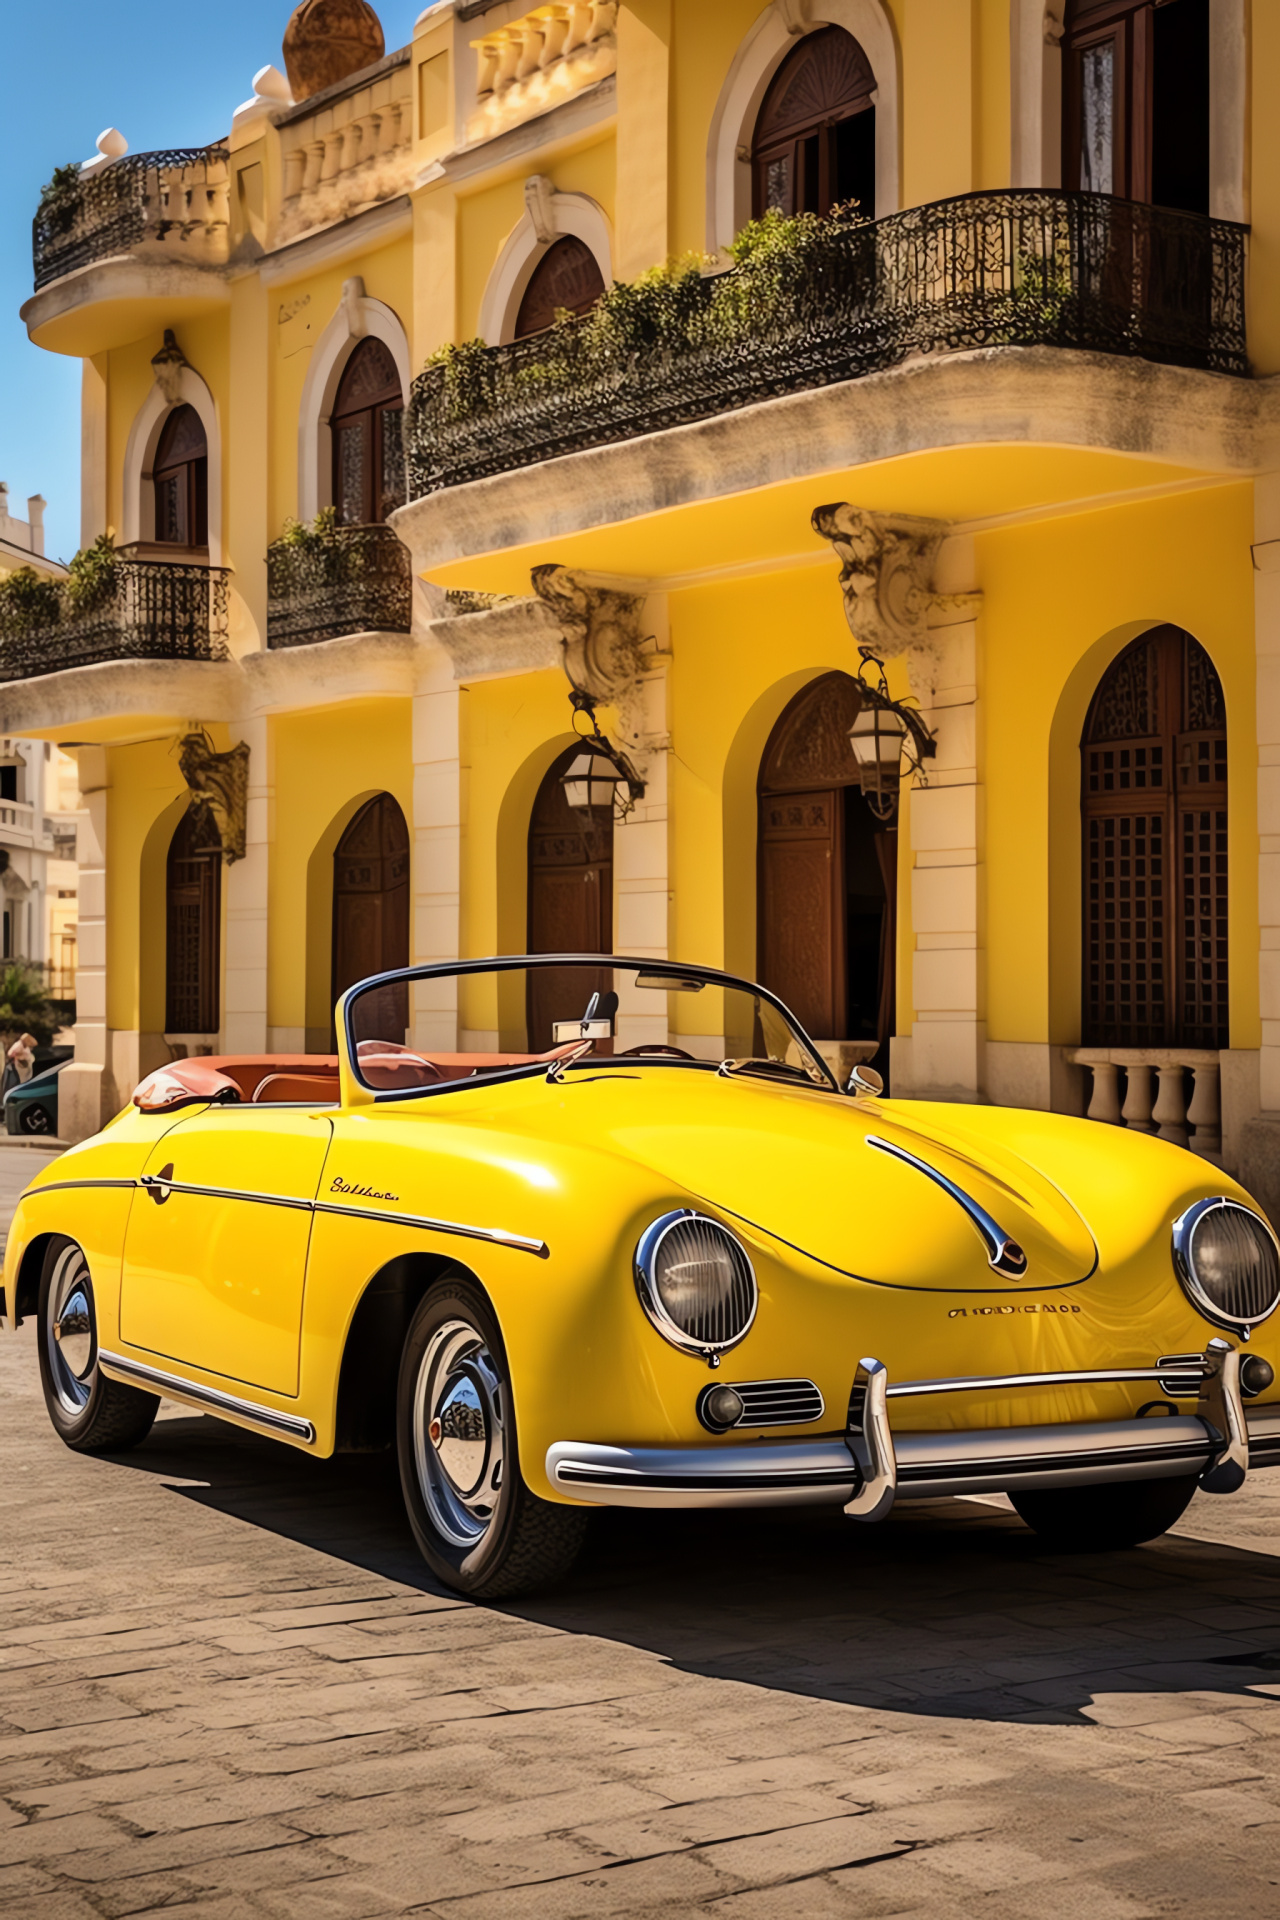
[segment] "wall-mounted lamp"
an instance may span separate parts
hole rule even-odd
[[[923,761],[936,756],[936,739],[918,712],[911,705],[891,699],[882,660],[867,647],[859,647],[862,666],[855,680],[860,696],[860,706],[848,736],[858,770],[860,788],[877,818],[890,819],[896,810],[904,770],[924,778]],[[873,684],[865,676],[868,665],[877,668],[878,684]]]
[[[570,701],[574,711],[574,729],[583,740],[587,749],[575,758],[560,780],[569,807],[593,820],[609,815],[623,820],[645,793],[645,784],[628,756],[608,739],[600,729],[596,715],[597,699],[583,688],[571,686]],[[578,721],[583,716],[589,724],[585,729]]]

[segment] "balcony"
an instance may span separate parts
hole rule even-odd
[[[146,252],[155,257],[205,267],[224,266],[228,257],[229,217],[228,153],[223,147],[213,147],[128,155],[74,180],[42,205],[33,222],[34,280],[36,291],[83,267],[128,253]]]
[[[118,554],[94,593],[76,595],[67,581],[30,582],[21,597],[0,591],[0,682],[23,680],[80,667],[135,660],[222,662],[230,658],[227,642],[228,608],[227,571],[200,565],[132,559]]]
[[[997,347],[1055,347],[1238,376],[1247,376],[1244,309],[1245,227],[1098,195],[1023,190],[965,195],[866,223],[833,216],[808,230],[792,249],[774,248],[722,272],[618,288],[597,311],[507,346],[458,348],[416,379],[406,421],[410,500],[571,453],[697,422],[782,395],[813,390],[922,359]]]
[[[304,645],[366,632],[410,632],[412,608],[412,576],[409,553],[390,527],[382,524],[339,526],[323,513],[311,527],[294,526],[268,548],[268,647],[273,649]]]

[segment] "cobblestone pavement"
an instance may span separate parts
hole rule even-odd
[[[414,1556],[391,1468],[380,1459],[319,1462],[171,1407],[135,1454],[88,1460],[63,1449],[43,1415],[31,1323],[0,1346],[0,1912],[9,1920],[181,1913],[207,1920],[350,1920],[411,1912],[458,1920],[694,1915],[726,1920],[828,1920],[828,1916],[1124,1920],[1165,1913],[1256,1920],[1280,1907],[1280,1471],[1233,1499],[1197,1498],[1177,1536],[1144,1550],[1089,1559],[1048,1556],[1002,1505],[960,1500],[902,1512],[869,1531],[832,1516],[602,1516],[580,1572],[564,1590],[529,1603],[477,1608],[437,1591]],[[0,1211],[37,1163],[0,1151]]]

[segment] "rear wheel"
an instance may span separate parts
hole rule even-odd
[[[407,1511],[419,1548],[432,1571],[456,1590],[475,1597],[498,1598],[545,1586],[568,1572],[583,1542],[587,1516],[582,1509],[548,1503],[531,1493],[521,1477],[506,1357],[497,1320],[483,1291],[463,1275],[447,1276],[426,1295],[412,1321],[402,1355],[397,1402],[397,1441],[401,1481]]]
[[[1067,1488],[1010,1492],[1009,1498],[1020,1518],[1051,1546],[1062,1551],[1082,1552],[1120,1550],[1155,1539],[1177,1523],[1188,1506],[1199,1482],[1195,1476]]]
[[[36,1135],[48,1135],[54,1132],[51,1116],[45,1107],[37,1103],[20,1108],[19,1121],[19,1131],[25,1134]]]
[[[51,1422],[68,1447],[81,1452],[115,1452],[129,1449],[147,1437],[159,1406],[159,1398],[105,1377],[98,1363],[98,1331],[93,1283],[83,1250],[69,1238],[55,1237],[47,1248],[40,1282],[38,1312],[38,1352],[43,1391]]]

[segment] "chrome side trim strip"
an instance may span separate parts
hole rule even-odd
[[[476,1239],[528,1253],[540,1258],[548,1258],[551,1250],[546,1242],[498,1228],[482,1228],[425,1216],[398,1214],[341,1205],[325,1201],[315,1201],[312,1209],[318,1213],[326,1213],[413,1227],[423,1230]]]
[[[295,1210],[311,1211],[313,1203],[306,1199],[250,1190],[229,1189],[180,1181],[151,1175],[143,1175],[138,1183],[145,1191],[158,1193],[165,1198],[174,1193],[200,1197],[209,1197],[282,1207]]]
[[[865,1144],[893,1157],[917,1170],[936,1184],[960,1205],[976,1228],[987,1250],[988,1263],[995,1271],[1021,1278],[1027,1271],[1028,1264],[1026,1254],[981,1205],[939,1169],[901,1147],[881,1137],[868,1133]]]
[[[271,1436],[285,1435],[313,1444],[316,1436],[313,1424],[307,1419],[259,1404],[103,1350],[99,1354],[99,1361],[110,1376],[204,1410],[233,1417]]]
[[[111,1178],[101,1177],[63,1180],[47,1182],[34,1191],[40,1193],[89,1188],[134,1188],[140,1183],[132,1177]]]
[[[1171,1398],[1195,1398],[1199,1391],[1199,1383],[1208,1374],[1203,1361],[1198,1359],[1196,1363],[1184,1362],[1177,1366],[1083,1370],[991,1376],[971,1376],[889,1384],[887,1397],[912,1397],[955,1392],[1006,1389],[1035,1389],[1063,1385],[1153,1381],[1168,1387],[1173,1380],[1196,1380],[1191,1392],[1170,1393]]]

